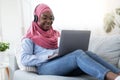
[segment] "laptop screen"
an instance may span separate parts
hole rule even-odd
[[[59,53],[60,55],[64,55],[78,49],[82,49],[83,51],[87,51],[88,49],[89,44],[90,34],[92,32],[85,30],[62,30],[61,32],[61,36],[59,46]]]

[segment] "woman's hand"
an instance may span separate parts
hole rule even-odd
[[[55,53],[52,55],[48,56],[48,59],[51,59],[58,56],[58,55],[59,54]]]

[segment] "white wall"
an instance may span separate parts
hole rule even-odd
[[[53,26],[57,29],[61,29],[59,30],[64,29],[91,29],[89,28],[93,27],[93,30],[95,26],[101,24],[101,18],[99,17],[103,17],[103,13],[104,7],[102,3],[104,3],[100,0],[92,0],[93,1],[92,3],[91,0],[61,0],[57,1],[56,0],[52,1],[48,0],[24,0],[23,2],[26,4],[27,4],[28,1],[28,4],[31,3],[31,7],[30,7],[24,8],[24,13],[26,14],[23,14],[28,16],[25,16],[27,19],[29,14],[30,16],[31,14],[31,17],[33,17],[33,11],[35,6],[39,3],[45,3],[49,5],[52,9],[55,16],[55,20]],[[31,12],[26,12],[30,9],[29,8],[31,9]],[[30,17],[28,21],[30,22],[27,23],[26,24],[30,23],[31,19],[30,21]],[[94,2],[98,4],[92,4]],[[25,7],[27,5],[22,5]],[[31,18],[32,20],[33,18]],[[97,22],[96,20],[97,18]],[[29,25],[25,25],[27,26]],[[87,2],[88,1],[90,2]]]
[[[48,0],[23,0],[24,5],[23,5],[24,7],[28,4],[32,6],[24,8],[24,15],[27,15],[23,17],[25,17],[27,22],[25,23],[27,28],[28,26],[29,28],[30,23],[33,19],[33,14],[34,8],[37,4],[41,3],[45,3],[49,5],[52,9],[55,16],[55,20],[53,24],[54,28],[61,30],[64,29],[85,29],[92,30],[94,32],[102,32],[99,30],[103,30],[103,20],[104,14],[111,11],[117,7],[120,7],[120,0],[58,0],[60,1],[56,0],[52,0],[54,1]],[[29,10],[30,9],[32,10]]]
[[[103,25],[103,18],[104,14],[112,10],[117,7],[120,7],[120,0],[51,0],[53,1],[49,0],[0,0],[0,42],[1,40],[5,41],[10,42],[10,49],[11,53],[16,47],[16,46],[19,42],[20,41],[24,31],[23,29],[25,28],[25,33],[26,31],[30,25],[30,24],[33,19],[33,11],[35,6],[39,3],[45,3],[49,5],[52,9],[55,16],[55,20],[53,25],[54,27],[55,28],[59,30],[66,29],[89,29],[93,31],[100,32],[101,32],[100,29],[102,29]]]
[[[18,0],[1,0],[0,5],[0,13],[1,25],[0,23],[1,26],[0,27],[2,27],[1,30],[2,28],[1,32],[2,30],[1,36],[2,34],[2,40],[0,41],[10,42],[10,49],[12,53],[14,51],[14,47],[18,42],[19,40],[20,42],[21,32],[21,25],[22,27],[21,22],[21,16],[20,9],[20,5]]]

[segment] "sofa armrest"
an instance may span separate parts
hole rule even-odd
[[[9,66],[10,76],[10,80],[12,80],[15,70],[19,69],[17,64],[15,55],[14,54],[10,54],[9,57]]]

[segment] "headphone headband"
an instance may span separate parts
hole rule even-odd
[[[38,16],[36,15],[34,15],[34,22],[37,22],[38,20]]]

